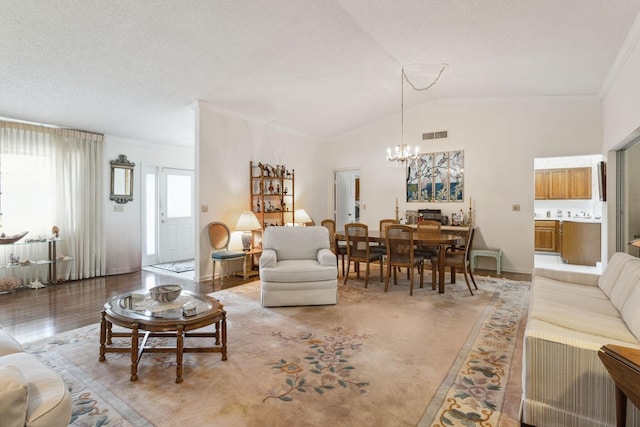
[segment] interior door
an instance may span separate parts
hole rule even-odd
[[[360,184],[359,177],[359,170],[346,170],[344,171],[336,171],[334,179],[334,194],[336,230],[340,231],[344,230],[345,224],[359,222],[359,196],[359,191],[356,191]]]
[[[158,244],[158,263],[163,263],[182,260],[193,259],[195,254],[194,241],[194,171],[166,168],[161,168],[159,178],[159,196],[158,205],[159,221]]]

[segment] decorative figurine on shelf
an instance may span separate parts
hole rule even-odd
[[[286,202],[282,198],[281,205],[282,211],[284,212],[288,211],[286,209]]]
[[[270,194],[273,194],[274,190],[273,181],[270,181],[269,185],[268,190]]]
[[[280,194],[280,184],[278,184],[280,183],[276,184],[276,193],[279,194]]]
[[[57,226],[53,226],[52,229],[52,234],[54,239],[60,238],[59,237],[59,227]]]
[[[273,212],[274,210],[274,208],[271,201],[268,202],[268,206],[265,211],[266,212]]]
[[[256,212],[259,213],[261,212],[261,207],[259,199],[257,202],[257,207]]]
[[[283,190],[283,194],[286,195],[287,195],[288,191],[288,187],[286,185]]]
[[[284,165],[281,165],[281,172],[280,176],[283,177],[285,177],[286,171],[286,169]]]

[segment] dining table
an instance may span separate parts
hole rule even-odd
[[[445,283],[445,254],[446,248],[453,246],[459,243],[462,238],[461,235],[445,233],[421,232],[414,230],[414,245],[425,246],[429,246],[438,247],[438,293],[444,293]],[[371,243],[384,243],[386,240],[384,233],[377,230],[368,230],[368,241]],[[336,239],[340,241],[346,241],[345,231],[335,233]]]

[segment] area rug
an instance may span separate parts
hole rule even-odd
[[[177,273],[181,273],[190,271],[194,271],[195,267],[194,260],[184,260],[186,261],[170,262],[171,263],[156,264],[151,266],[159,269],[173,272]]]
[[[185,355],[184,383],[175,384],[175,356],[162,353],[144,354],[138,368],[139,381],[129,382],[130,355],[122,353],[108,353],[105,362],[99,362],[99,328],[97,324],[24,345],[26,349],[61,374],[73,394],[74,408],[71,425],[84,426],[265,426],[417,426],[489,426],[508,425],[503,418],[515,423],[518,414],[502,413],[506,386],[510,380],[510,365],[520,322],[525,314],[529,283],[478,277],[479,290],[471,297],[461,276],[455,285],[447,284],[446,294],[439,294],[428,285],[409,296],[408,283],[404,280],[384,294],[383,284],[374,279],[365,290],[362,281],[352,280],[339,288],[339,303],[334,306],[265,308],[259,305],[259,281],[211,294],[224,304],[228,320],[228,360],[222,362],[219,354],[190,353]]]

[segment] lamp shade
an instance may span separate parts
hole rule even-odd
[[[294,213],[295,223],[308,223],[312,222],[312,220],[309,215],[308,215],[304,209],[297,209]]]
[[[261,229],[260,223],[254,213],[250,211],[243,211],[237,223],[236,228],[237,231],[251,231]]]
[[[640,247],[640,239],[635,239],[628,243],[628,245],[638,247]]]

